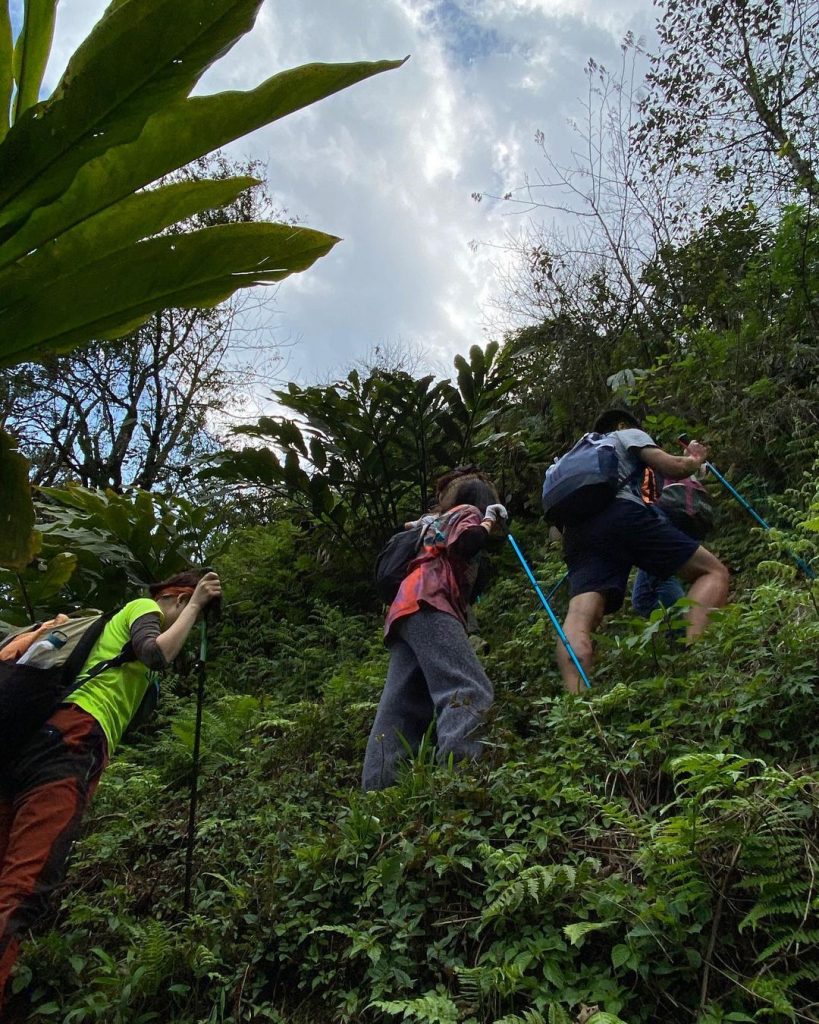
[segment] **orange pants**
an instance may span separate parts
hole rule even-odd
[[[43,908],[49,894],[63,879],[71,847],[86,807],[94,792],[107,761],[107,742],[101,727],[91,715],[74,705],[60,707],[29,740],[11,763],[0,768],[0,1011],[9,975],[17,958],[20,934],[31,925]]]

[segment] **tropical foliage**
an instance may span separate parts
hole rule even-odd
[[[702,645],[686,653],[666,646],[664,623],[619,618],[602,637],[603,658],[590,700],[562,696],[549,631],[525,579],[509,558],[479,612],[498,703],[489,758],[473,770],[449,771],[435,765],[431,740],[391,791],[363,796],[355,792],[364,744],[386,669],[378,618],[315,602],[313,586],[286,531],[276,528],[264,540],[240,536],[220,564],[228,584],[227,619],[208,681],[204,784],[193,914],[180,914],[186,787],[192,700],[184,677],[165,696],[164,720],[145,744],[120,757],[102,788],[55,926],[31,944],[16,983],[45,1012],[73,1020],[284,1021],[443,1021],[447,1024],[683,1019],[705,1022],[810,1019],[817,976],[814,875],[817,851],[815,704],[817,619],[805,592],[764,570],[747,582]],[[555,579],[563,569],[536,530],[526,543],[541,579]]]
[[[577,237],[553,227],[522,238],[504,338],[456,358],[451,378],[380,365],[322,386],[294,382],[275,393],[277,413],[234,431],[219,454],[196,464],[197,502],[146,490],[93,490],[69,482],[41,490],[35,516],[27,498],[25,453],[0,433],[0,535],[10,569],[0,571],[0,619],[15,623],[66,607],[116,605],[140,585],[187,564],[215,565],[225,582],[224,614],[209,647],[193,907],[182,905],[195,695],[185,658],[166,677],[159,715],[106,771],[64,887],[27,943],[13,983],[10,1018],[108,1024],[391,1024],[709,1024],[819,1021],[818,583],[794,561],[819,571],[819,323],[816,308],[819,238],[815,207],[815,3],[661,1],[660,42],[642,105],[627,80],[642,53],[627,39],[621,76],[590,64],[591,169],[552,166],[587,228]],[[474,460],[496,478],[539,582],[565,612],[564,563],[537,514],[543,469],[611,402],[629,402],[668,451],[683,430],[710,443],[715,464],[771,522],[766,531],[712,478],[717,527],[707,544],[732,570],[731,600],[691,648],[677,641],[686,601],[638,620],[627,607],[605,621],[590,693],[565,695],[555,666],[553,633],[510,550],[495,555],[495,579],[477,607],[481,655],[497,694],[484,759],[476,765],[438,765],[433,730],[390,790],[360,793],[361,758],[386,672],[381,611],[370,581],[371,556],[386,533],[428,507],[440,472]],[[0,207],[0,259],[24,246],[17,268],[0,272],[20,290],[52,272],[79,289],[89,266],[81,248],[96,236],[117,265],[142,273],[144,253],[211,257],[200,231],[165,234],[173,219],[240,188],[191,181],[137,191],[191,153],[388,65],[296,69],[241,97],[188,97],[198,73],[253,21],[254,2],[141,3],[152,17],[122,40],[139,4],[115,1],[52,97],[37,104],[54,4],[29,3],[17,60],[13,122],[0,153],[16,193]],[[18,352],[81,340],[80,320],[96,334],[127,323],[86,300],[71,317],[43,309]],[[206,269],[222,282],[162,293],[161,304],[209,301],[244,277],[230,250]],[[30,167],[8,156],[46,122],[56,129]],[[134,88],[87,92],[119,55]],[[272,226],[227,224],[201,230],[248,228],[256,255],[277,237]],[[154,21],[173,7],[186,31],[161,39]],[[89,207],[103,171],[112,184],[105,209]],[[153,217],[150,238],[128,233],[135,214]],[[0,44],[10,62],[10,29],[1,21]],[[0,326],[23,309],[2,306]]]
[[[339,239],[311,229],[271,223],[224,223],[182,232],[165,230],[204,210],[226,206],[257,181],[247,176],[158,183],[165,175],[232,140],[370,76],[399,65],[393,62],[306,66],[278,73],[247,93],[235,91],[193,97],[189,95],[205,71],[251,28],[262,0],[142,0],[138,3],[114,1],[74,55],[49,98],[39,100],[54,28],[56,0],[26,0],[22,26],[14,46],[8,4],[0,5],[0,345],[0,366],[59,352],[90,340],[127,334],[159,308],[213,306],[243,287],[273,283],[306,268],[329,251]],[[28,538],[12,547],[3,536],[0,546],[2,561],[20,569],[32,554]],[[14,480],[14,463],[5,441],[0,456],[12,461],[3,474]]]
[[[39,95],[51,43],[56,2],[23,4],[24,19],[12,63],[8,49],[2,71],[4,96],[17,89],[0,151],[0,285],[5,296],[0,321],[4,363],[62,350],[88,339],[125,333],[158,308],[213,305],[241,287],[274,282],[306,267],[330,250],[338,239],[308,229],[276,224],[225,224],[186,233],[162,234],[163,230],[194,213],[229,203],[254,182],[247,177],[170,183],[151,189],[157,179],[228,142],[397,63],[308,66],[276,74],[252,91],[190,96],[204,72],[252,27],[261,0],[191,0],[181,6],[168,0],[112,4],[73,57],[50,97],[40,102]]]
[[[69,484],[66,488],[43,488],[35,534],[38,554],[22,571],[0,570],[0,619],[18,624],[44,618],[57,599],[70,606],[108,608],[124,601],[133,590],[155,580],[166,578],[192,564],[204,565],[223,544],[220,518],[216,512],[178,497],[165,497],[138,490],[121,495],[112,491],[100,492]]]
[[[269,447],[223,453],[214,469],[204,471],[203,477],[261,485],[290,500],[331,532],[335,541],[370,558],[386,537],[431,502],[435,477],[452,466],[479,458],[499,436],[493,426],[506,407],[505,397],[513,385],[507,361],[499,353],[498,343],[490,343],[485,350],[473,345],[467,361],[462,355],[455,358],[457,386],[429,375],[417,380],[406,372],[375,369],[363,380],[355,369],[344,380],[325,387],[302,387],[292,382],[287,390],[275,392],[279,404],[296,416],[260,419],[256,425],[236,428],[236,434],[265,440]]]

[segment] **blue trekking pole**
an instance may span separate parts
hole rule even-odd
[[[767,532],[772,528],[750,504],[728,481],[716,468],[712,463],[707,461],[703,464],[739,503]],[[808,579],[816,579],[816,574],[805,560],[786,549],[788,553]],[[687,435],[681,434],[678,439],[679,443],[686,449],[689,442]]]
[[[562,586],[567,580],[569,575],[568,570],[553,586],[546,597],[547,601],[551,599],[554,595]]]
[[[586,687],[591,689],[591,684],[570,643],[561,625],[548,602],[522,552],[513,536],[508,533],[508,538],[513,548],[549,617],[559,637]]]

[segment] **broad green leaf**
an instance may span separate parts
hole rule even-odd
[[[340,499],[331,512],[331,518],[339,527],[343,528],[345,525],[349,517],[349,511],[346,505]]]
[[[307,476],[301,468],[298,455],[294,450],[290,449],[286,452],[284,464],[284,478],[288,486],[298,489],[310,484]]]
[[[612,965],[616,968],[624,965],[629,959],[631,955],[629,948],[623,944],[616,944],[611,951],[611,955]]]
[[[239,223],[211,227],[187,234],[164,236],[144,241],[51,282],[46,303],[39,288],[33,285],[25,298],[0,313],[0,336],[5,342],[0,354],[0,365],[65,350],[91,337],[112,336],[158,308],[211,306],[227,298],[239,288],[278,281],[292,273],[304,270],[333,247],[339,239],[310,229],[278,224]]]
[[[272,433],[283,445],[296,448],[301,454],[306,456],[307,450],[302,432],[297,425],[291,421],[285,420],[275,423],[275,428]]]
[[[465,406],[469,409],[474,408],[475,398],[475,392],[471,368],[462,355],[457,355],[454,360],[454,364],[457,371],[457,381],[459,390]]]
[[[83,167],[65,193],[55,202],[36,211],[24,228],[25,251],[31,251],[93,214],[157,179],[230,141],[368,77],[399,66],[401,61],[332,65],[308,65],[277,74],[250,92],[226,92],[204,97],[196,97],[168,106],[148,122],[139,138],[129,144],[115,147]]]
[[[16,44],[14,60],[17,94],[15,100],[15,118],[19,118],[24,111],[38,102],[40,88],[51,48],[55,21],[57,0],[25,0],[23,25]]]
[[[482,386],[489,363],[484,358],[484,353],[480,346],[472,345],[469,352],[470,365],[475,382],[479,387]]]
[[[37,608],[46,608],[60,592],[76,570],[78,562],[77,555],[69,552],[60,552],[49,560],[44,571],[29,570],[25,577],[27,594],[33,606]]]
[[[0,143],[4,139],[9,127],[10,103],[14,84],[13,59],[13,40],[8,5],[8,0],[0,0]]]
[[[35,555],[37,548],[37,536],[34,531],[35,516],[28,476],[28,462],[17,450],[15,443],[9,435],[0,430],[0,566],[21,571]]]
[[[309,489],[315,514],[320,515],[329,515],[335,504],[333,494],[325,478],[319,474],[314,474],[309,479]]]
[[[0,218],[0,225],[13,223],[63,192],[82,165],[120,143],[136,138],[150,116],[188,94],[205,69],[229,49],[238,38],[253,26],[260,0],[131,0],[110,8],[74,54],[54,94],[48,101],[28,110],[13,126],[0,153],[0,203],[7,204]]]
[[[320,470],[324,470],[327,463],[327,457],[325,449],[321,442],[316,438],[311,438],[309,445],[310,455],[313,465]]]
[[[198,475],[199,479],[217,478],[229,481],[251,481],[273,487],[281,484],[284,476],[282,467],[276,454],[268,448],[255,449],[245,448],[238,452],[225,452],[211,458],[213,465],[201,471]]]
[[[51,279],[77,270],[104,255],[115,252],[198,212],[223,206],[233,201],[247,188],[257,183],[258,179],[250,177],[236,177],[231,179],[180,182],[133,194],[81,223],[61,236],[51,245],[40,248],[24,260],[0,272],[0,285],[5,305],[15,302],[19,287],[38,280]],[[0,266],[30,251],[25,242],[19,247],[20,234],[12,242],[0,247]]]
[[[104,514],[107,504],[106,498],[102,492],[88,489],[72,483],[65,488],[55,487],[42,487],[38,489],[40,493],[70,507],[93,514]]]

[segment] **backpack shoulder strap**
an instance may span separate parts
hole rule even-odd
[[[101,636],[106,626],[116,612],[112,611],[100,615],[87,629],[82,635],[63,665],[63,682],[67,684],[71,683],[89,657],[94,646]]]
[[[115,657],[105,660],[96,664],[86,673],[74,680],[68,693],[72,692],[80,686],[94,678],[110,668],[114,668],[135,660],[133,649],[130,640]]]
[[[84,633],[64,665],[63,672],[64,696],[67,696],[86,682],[110,668],[117,667],[135,659],[131,641],[126,643],[118,655],[96,664],[80,676],[80,672],[108,623],[115,616],[117,609],[101,615]]]
[[[642,489],[643,476],[646,465],[639,459],[635,468],[621,476],[618,469],[618,492],[625,487],[630,487],[635,484],[639,483]],[[624,444],[616,435],[618,431],[612,431],[602,436],[607,439],[614,449],[617,455],[619,464],[621,452],[628,458],[629,451]]]
[[[659,500],[660,488],[656,473],[654,469],[646,465],[644,469],[642,488],[642,495],[643,499],[646,504],[654,504]]]

